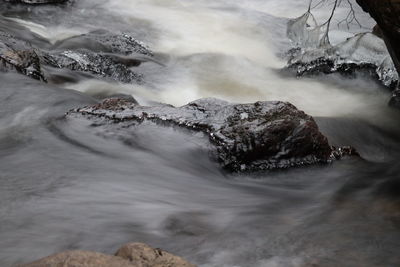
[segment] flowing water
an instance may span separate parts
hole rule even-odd
[[[81,249],[112,253],[125,242],[144,242],[177,254],[200,266],[280,267],[303,266],[400,266],[400,192],[399,171],[400,141],[399,112],[386,106],[390,93],[369,78],[345,79],[336,75],[297,79],[279,71],[285,64],[284,54],[291,46],[285,35],[287,18],[298,17],[307,9],[308,1],[286,0],[123,0],[105,1],[81,0],[68,7],[41,7],[29,9],[2,10],[0,28],[17,33],[33,43],[44,48],[64,38],[98,29],[127,32],[149,45],[162,65],[147,62],[135,69],[145,76],[143,84],[121,84],[91,79],[78,78],[60,86],[41,83],[17,74],[0,74],[0,267],[31,261],[66,249]],[[208,156],[208,142],[205,136],[173,128],[149,125],[126,131],[131,141],[126,142],[90,127],[85,122],[64,119],[63,114],[69,109],[94,102],[93,96],[117,93],[131,94],[142,103],[163,102],[178,105],[203,97],[217,97],[236,102],[264,100],[282,100],[289,101],[316,118],[321,129],[334,145],[351,145],[357,148],[364,159],[348,159],[327,165],[258,174],[232,175],[224,172]],[[336,42],[362,29],[354,27],[333,30],[332,40]],[[374,23],[358,9],[359,20],[368,28]],[[329,16],[329,7],[316,10],[317,20]],[[344,7],[338,10],[338,17],[347,13]]]

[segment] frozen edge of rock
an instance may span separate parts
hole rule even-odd
[[[115,254],[114,256],[90,251],[68,251],[52,255],[31,263],[19,265],[19,267],[48,267],[52,266],[75,267],[144,267],[169,267],[173,266],[178,267],[197,267],[180,257],[179,257],[157,248],[155,249],[143,243],[128,243],[120,248]]]
[[[235,172],[271,170],[322,163],[327,163],[347,155],[359,155],[352,147],[346,147],[337,149],[329,145],[327,138],[320,132],[316,123],[312,117],[299,110],[293,105],[287,102],[273,101],[248,104],[234,104],[221,100],[212,98],[200,99],[180,107],[174,107],[170,105],[148,106],[142,106],[120,98],[109,98],[99,104],[76,109],[67,113],[67,117],[82,116],[91,120],[101,119],[101,123],[118,123],[150,121],[163,124],[167,123],[203,132],[207,134],[214,148],[212,153],[225,169]]]
[[[290,58],[287,67],[288,68],[296,71],[297,76],[310,75],[321,73],[329,74],[336,72],[347,75],[352,74],[357,71],[364,71],[381,82],[385,86],[392,88],[397,84],[399,77],[393,62],[383,40],[371,33],[362,33],[356,35],[337,45],[325,47],[308,49],[299,48],[293,49],[288,53]]]

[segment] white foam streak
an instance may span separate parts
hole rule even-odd
[[[43,25],[29,21],[24,20],[16,18],[7,18],[9,19],[16,22],[21,25],[27,28],[32,32],[46,39],[51,43],[53,44],[57,42],[58,41],[82,34],[87,33],[87,31],[81,29],[71,28],[66,28],[62,26],[59,26],[47,27]]]

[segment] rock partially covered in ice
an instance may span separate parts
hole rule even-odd
[[[181,107],[174,107],[169,105],[149,106],[143,106],[121,99],[112,98],[104,101],[103,103],[74,110],[68,113],[68,117],[83,116],[89,119],[100,118],[106,123],[122,123],[150,121],[163,124],[167,123],[207,133],[214,148],[214,154],[223,167],[232,171],[252,171],[287,168],[297,166],[328,162],[335,157],[332,152],[335,150],[330,146],[327,139],[319,130],[317,125],[312,117],[299,110],[291,104],[286,102],[258,102],[251,104],[233,104],[220,100],[211,98],[198,100]]]
[[[143,75],[135,72],[130,69],[130,67],[140,65],[141,62],[135,59],[128,62],[122,62],[116,56],[91,52],[82,50],[76,51],[69,50],[67,51],[47,53],[42,53],[41,57],[44,64],[57,68],[68,69],[73,71],[86,72],[102,77],[125,83],[140,82],[143,80]]]
[[[358,71],[365,72],[379,79],[385,86],[392,87],[398,82],[398,74],[383,40],[371,33],[363,33],[347,39],[346,41],[335,46],[302,50],[304,49],[292,50],[296,53],[292,53],[288,64],[288,68],[296,71],[297,75],[300,76],[311,74],[323,73],[327,74],[336,72],[348,75],[356,73]]]
[[[30,44],[22,40],[20,40],[6,33],[0,32],[0,71],[12,71],[20,73],[28,76],[35,79],[44,81],[45,79],[40,66],[40,60],[37,54]]]
[[[130,36],[126,34],[115,34],[105,31],[96,31],[90,33],[77,36],[66,39],[55,44],[53,48],[56,52],[43,52],[42,57],[44,63],[56,68],[66,68],[75,71],[87,72],[99,76],[108,78],[125,83],[138,82],[142,82],[142,75],[135,72],[129,68],[138,66],[144,61],[152,60],[153,53],[141,43]]]
[[[182,258],[169,253],[163,250],[151,247],[145,244],[139,243],[130,243],[123,246],[116,252],[115,256],[89,251],[68,251],[52,255],[31,263],[19,265],[21,267],[53,267],[57,266],[70,267],[173,267],[195,267],[195,265],[191,264]]]

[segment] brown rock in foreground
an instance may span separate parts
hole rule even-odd
[[[147,245],[142,243],[130,243],[125,245],[118,250],[115,255],[122,258],[127,259],[132,263],[137,264],[134,266],[147,267],[171,267],[175,266],[180,267],[192,267],[196,266],[189,263],[183,259],[160,249],[154,249]]]
[[[130,243],[121,247],[117,252],[115,256],[89,251],[69,251],[55,254],[28,264],[20,265],[20,267],[195,267],[195,265],[189,263],[180,257],[171,254],[160,249],[154,249],[145,244],[139,243]]]

